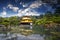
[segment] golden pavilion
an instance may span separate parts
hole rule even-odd
[[[32,24],[33,22],[30,16],[23,16],[20,22],[20,26],[23,27],[30,27],[28,28],[32,29]]]
[[[20,23],[24,24],[25,22],[25,24],[32,23],[33,22],[30,16],[23,16]]]

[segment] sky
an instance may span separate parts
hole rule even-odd
[[[0,17],[6,17],[17,16],[21,17],[22,16],[40,16],[38,15],[43,14],[47,12],[48,11],[54,12],[54,9],[51,7],[52,6],[46,3],[44,3],[40,0],[0,0]]]

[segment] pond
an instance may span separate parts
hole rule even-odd
[[[9,32],[6,36],[6,34],[0,34],[0,40],[44,40],[44,37],[42,36],[39,35],[41,34],[34,34],[26,36],[19,34],[14,34],[16,33],[12,34],[9,34]]]
[[[11,27],[12,30],[11,31],[6,31],[5,32],[3,31],[3,32],[0,32],[0,40],[44,40],[44,36],[41,35],[42,35],[37,33],[37,30],[35,34],[35,31],[33,29],[24,28],[24,27]],[[37,28],[36,29],[38,29],[39,32],[40,28],[39,29]],[[34,28],[35,28],[35,27]]]

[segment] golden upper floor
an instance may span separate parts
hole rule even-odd
[[[24,23],[29,23],[33,22],[31,18],[32,17],[27,16],[23,16],[25,17],[22,17],[21,22]]]

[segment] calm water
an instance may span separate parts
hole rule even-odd
[[[0,34],[0,40],[44,40],[44,38],[38,34],[32,34],[33,35],[25,36],[20,34],[7,34],[7,37],[6,34]],[[12,38],[12,39],[11,39]],[[13,38],[14,38],[14,39]]]

